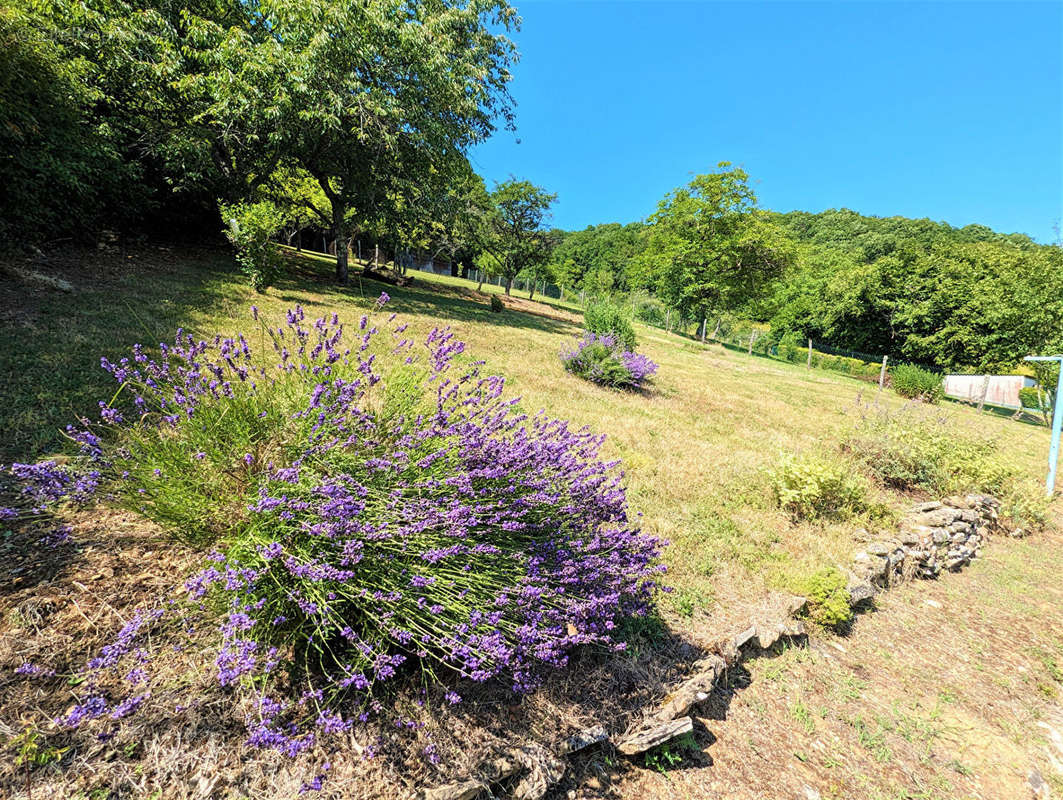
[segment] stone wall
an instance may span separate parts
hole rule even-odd
[[[867,599],[879,590],[915,578],[934,578],[943,571],[956,571],[979,555],[987,534],[1001,530],[999,522],[999,501],[991,496],[970,494],[919,504],[906,513],[896,534],[892,537],[873,540],[854,555],[850,591],[854,603]]]

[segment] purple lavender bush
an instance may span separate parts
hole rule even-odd
[[[113,403],[101,403],[100,421],[71,434],[80,448],[79,465],[62,478],[43,468],[44,487],[28,491],[33,509],[93,486],[164,527],[173,537],[208,552],[202,569],[185,583],[192,604],[215,619],[214,671],[220,684],[252,695],[248,743],[294,753],[311,747],[323,734],[345,730],[379,707],[380,692],[397,674],[419,669],[428,678],[504,679],[518,692],[531,690],[579,644],[623,649],[617,628],[625,618],[646,614],[658,585],[660,542],[630,522],[619,464],[598,459],[603,438],[540,414],[528,418],[503,396],[503,379],[480,374],[480,361],[461,367],[465,347],[448,330],[434,329],[420,345],[403,335],[406,325],[394,325],[385,336],[364,316],[352,332],[334,316],[308,324],[297,306],[277,328],[262,324],[258,334],[203,341],[181,332],[154,354],[138,345],[129,358],[103,364],[120,386]],[[139,614],[88,667],[83,699],[63,722],[76,726],[92,719],[119,720],[151,697],[150,651],[142,641],[165,613],[187,619],[187,607],[170,605]],[[645,377],[648,367],[637,360],[624,368]],[[252,351],[252,338],[266,346]]]
[[[639,388],[657,371],[657,365],[646,356],[627,349],[622,340],[614,333],[598,334],[587,331],[576,344],[575,349],[562,351],[561,358],[566,370],[598,384],[618,388]]]

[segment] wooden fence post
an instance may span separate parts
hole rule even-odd
[[[879,390],[883,389],[886,375],[888,356],[883,356],[879,379]]]
[[[811,369],[812,365],[812,361],[813,347],[812,340],[810,337],[808,340],[808,345],[807,368]]]
[[[980,398],[977,408],[978,412],[982,412],[984,407],[989,387],[991,376],[986,374],[984,381]]]
[[[668,332],[671,332],[671,325],[670,320],[671,314],[671,310],[669,307],[666,311],[666,323],[665,327]]]
[[[748,347],[748,355],[752,356],[753,348],[753,344],[756,337],[756,330],[751,332]]]

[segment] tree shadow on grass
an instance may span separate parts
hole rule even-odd
[[[17,267],[63,278],[75,287],[70,293],[26,281],[0,268],[0,376],[0,429],[8,434],[0,441],[0,463],[30,461],[61,448],[64,428],[80,417],[96,415],[99,400],[109,400],[115,389],[113,378],[100,368],[100,357],[117,358],[127,355],[133,344],[171,341],[177,328],[191,325],[199,311],[244,308],[252,302],[243,278],[236,273],[229,252],[219,249],[151,246],[128,253],[72,253],[40,263],[17,261]],[[269,294],[293,305],[306,302],[305,292],[321,294],[323,304],[364,301],[369,308],[384,291],[393,298],[388,307],[400,313],[431,316],[458,323],[473,322],[499,328],[575,335],[579,329],[556,310],[544,305],[542,314],[510,308],[500,313],[490,312],[487,294],[479,298],[474,290],[415,280],[409,287],[397,287],[353,274],[350,286],[336,287],[326,263],[308,262],[281,279]]]
[[[126,255],[115,253],[73,253],[41,263],[18,263],[19,267],[62,278],[73,284],[73,291],[65,292],[21,280],[0,269],[0,376],[0,427],[6,434],[0,442],[0,462],[29,461],[58,449],[63,441],[62,431],[79,417],[95,415],[99,400],[109,400],[115,390],[113,377],[100,368],[100,358],[125,356],[134,343],[172,341],[175,330],[187,322],[194,311],[235,300],[239,284],[233,273],[231,258],[220,250],[148,247]]]
[[[44,524],[38,522],[9,524],[0,529],[0,598],[26,592],[51,581],[64,572],[68,566],[78,558],[80,546],[72,540],[67,539],[58,519]]]
[[[283,301],[295,303],[301,300],[295,292],[306,289],[308,283],[324,294],[326,300],[362,301],[373,305],[382,292],[386,292],[390,298],[387,308],[398,313],[430,316],[453,322],[474,322],[498,327],[536,330],[548,333],[576,335],[581,329],[558,309],[543,304],[535,311],[508,307],[502,312],[490,311],[489,295],[464,287],[432,283],[413,277],[409,286],[397,286],[362,275],[357,270],[353,271],[347,286],[337,286],[325,269],[329,265],[311,261],[304,261],[276,285],[277,296]]]
[[[753,674],[740,662],[728,670],[723,678],[718,680],[707,698],[690,710],[694,728],[691,733],[630,759],[619,754],[611,746],[590,748],[572,757],[565,779],[546,794],[546,800],[558,800],[567,796],[570,791],[587,792],[587,796],[619,798],[625,795],[624,782],[642,770],[652,770],[667,774],[674,771],[695,770],[711,767],[714,763],[711,749],[718,739],[711,729],[713,721],[727,720],[732,703],[753,683]],[[795,642],[790,640],[779,642],[765,650],[754,647],[747,657],[774,659],[783,655]],[[803,645],[807,637],[800,637],[796,643]],[[693,659],[705,654],[699,650]]]

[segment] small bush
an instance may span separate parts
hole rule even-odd
[[[798,519],[814,520],[818,518],[843,518],[867,509],[867,484],[852,472],[847,464],[806,453],[800,456],[783,456],[772,474],[772,483],[775,496],[780,506]]]
[[[1044,393],[1038,387],[1032,386],[1020,388],[1018,394],[1022,407],[1032,410],[1041,411],[1046,408],[1046,399]]]
[[[792,586],[793,591],[807,598],[809,617],[818,624],[824,627],[836,629],[842,628],[852,620],[853,614],[845,575],[837,568],[825,568],[797,580]]]
[[[602,300],[589,304],[584,312],[584,326],[587,331],[600,337],[612,335],[627,351],[634,351],[636,346],[636,336],[629,315],[622,308],[611,302]]]
[[[273,284],[279,276],[282,262],[281,257],[271,239],[281,229],[282,223],[275,207],[267,202],[220,205],[222,217],[226,224],[225,232],[236,253],[236,260],[256,291],[261,292]]]
[[[503,311],[505,307],[500,297],[496,294],[492,294],[490,298],[490,310],[493,312],[498,313]]]
[[[1039,413],[1045,425],[1051,425],[1054,410],[1052,397],[1041,388],[1035,386],[1022,388],[1018,391],[1021,406],[1025,409],[1033,410]]]
[[[918,399],[928,403],[938,403],[944,396],[944,390],[941,376],[932,372],[913,365],[899,364],[890,371],[891,386],[900,396],[911,399]]]
[[[899,411],[880,410],[866,414],[842,445],[861,467],[887,487],[900,490],[923,490],[938,496],[968,492],[989,493],[1000,499],[1008,515],[1021,524],[1043,525],[1045,511],[1042,493],[1038,487],[1023,480],[1017,468],[995,441],[982,438],[958,429],[948,418],[927,409],[908,407]]]
[[[655,297],[645,297],[637,300],[635,307],[634,314],[635,318],[647,324],[661,328],[665,327],[670,318],[667,306]]]
[[[640,388],[656,371],[657,365],[647,357],[630,351],[612,334],[598,335],[588,332],[578,341],[575,350],[561,352],[561,358],[566,370],[595,383],[616,388]]]

